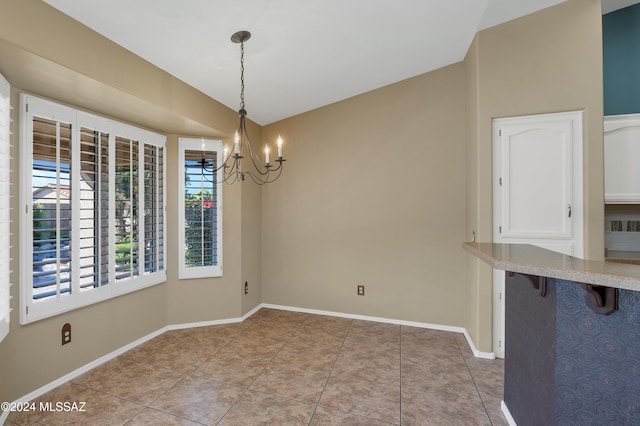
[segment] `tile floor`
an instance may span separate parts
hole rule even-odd
[[[35,402],[87,402],[83,412],[49,412],[11,413],[7,425],[53,425],[62,424],[95,425],[365,425],[507,425],[499,408],[502,397],[503,361],[475,359],[463,335],[411,327],[270,309],[262,309],[242,323],[169,331],[43,395]]]

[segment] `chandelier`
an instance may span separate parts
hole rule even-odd
[[[277,157],[274,164],[270,163],[270,151],[267,145],[264,151],[264,162],[260,159],[251,142],[246,127],[246,120],[247,112],[245,108],[244,91],[244,44],[252,35],[247,31],[238,31],[231,36],[231,41],[240,44],[241,58],[240,56],[241,76],[240,108],[238,112],[240,121],[234,138],[233,153],[225,147],[223,153],[224,162],[216,171],[222,169],[224,174],[223,181],[230,184],[239,181],[244,181],[247,175],[259,185],[273,182],[279,178],[282,172],[283,162],[287,160],[282,157],[282,138],[278,136],[277,145]],[[249,169],[242,169],[248,162],[241,163],[241,159],[245,158],[245,154],[250,160]]]

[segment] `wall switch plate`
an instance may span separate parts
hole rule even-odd
[[[362,296],[366,295],[365,294],[365,289],[364,285],[358,285],[357,288],[357,295]]]

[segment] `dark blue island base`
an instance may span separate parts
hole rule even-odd
[[[538,276],[507,272],[506,287],[506,315],[504,401],[509,413],[519,426],[536,425],[640,425],[640,291],[619,289],[615,297],[615,308],[602,311],[594,310],[594,296],[580,283],[550,278],[544,278],[544,289]],[[605,294],[599,289],[610,305],[614,296]]]

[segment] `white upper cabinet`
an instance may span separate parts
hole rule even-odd
[[[612,204],[640,204],[640,114],[627,114],[629,115],[608,116],[604,117],[604,150],[605,172],[605,203]]]

